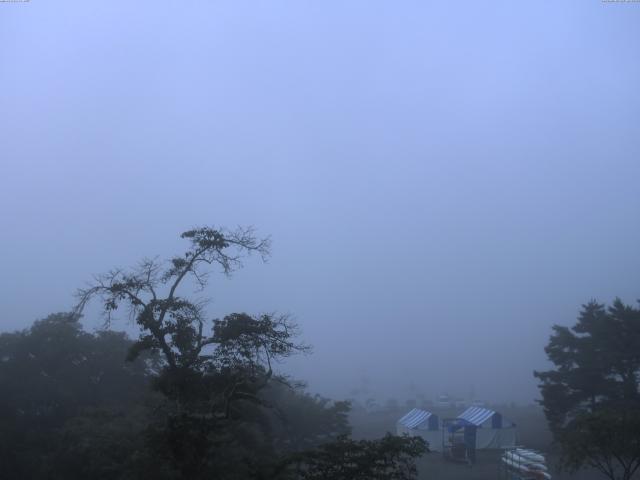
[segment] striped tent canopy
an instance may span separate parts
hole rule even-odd
[[[469,407],[454,420],[453,424],[448,426],[448,430],[452,432],[456,431],[460,429],[464,429],[464,433],[475,445],[476,449],[500,449],[508,447],[514,447],[516,444],[516,425],[512,422],[503,418],[502,414],[491,409],[480,407]]]
[[[480,426],[486,421],[496,415],[495,411],[486,408],[480,407],[470,407],[462,413],[456,417],[476,426]]]
[[[427,428],[429,424],[429,418],[434,415],[430,412],[416,408],[415,408],[398,420],[398,423],[410,429]]]

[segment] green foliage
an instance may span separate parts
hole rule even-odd
[[[123,359],[131,343],[123,333],[99,332],[93,335],[83,331],[76,317],[69,314],[55,314],[37,322],[27,331],[0,334],[0,382],[2,394],[0,398],[0,462],[7,478],[53,478],[50,472],[66,461],[65,448],[73,448],[72,423],[95,426],[99,417],[126,418],[127,429],[135,425],[134,405],[143,403],[148,394],[149,370],[158,360],[147,355],[135,363],[124,364]],[[93,435],[82,435],[82,442],[88,444],[97,441],[97,431],[92,427],[85,430]],[[93,464],[99,469],[112,460],[100,455]],[[118,436],[121,444],[126,442],[124,434]]]
[[[427,452],[427,445],[421,437],[399,437],[388,434],[380,440],[353,440],[345,436],[339,437],[336,441],[324,444],[314,450],[302,453],[296,458],[297,464],[296,478],[302,480],[410,480],[415,478],[417,474],[415,459]]]
[[[624,304],[617,298],[609,308],[595,302],[584,305],[576,324],[570,328],[556,325],[545,351],[556,369],[544,372],[534,372],[535,376],[541,380],[542,405],[555,439],[562,449],[564,466],[575,471],[584,465],[594,466],[611,479],[629,479],[640,461],[640,450],[636,447],[640,441],[640,430],[637,423],[637,415],[640,410],[640,393],[638,387],[640,371],[640,310]]]
[[[308,450],[351,433],[349,422],[350,403],[345,401],[335,401],[316,395],[309,394],[302,387],[292,388],[279,382],[273,382],[260,393],[265,404],[271,406],[269,430],[277,449],[284,452],[291,452]]]
[[[102,407],[85,409],[77,416],[70,418],[57,433],[60,440],[52,454],[48,474],[46,478],[60,480],[80,478],[89,478],[99,480],[106,480],[118,478],[127,479],[141,478],[133,474],[140,460],[135,457],[145,450],[145,445],[141,436],[145,431],[149,413],[145,408],[133,407],[125,409],[110,409]],[[151,463],[148,458],[145,471]]]
[[[640,405],[620,405],[616,408],[597,409],[593,412],[580,414],[572,420],[569,428],[563,429],[559,436],[563,447],[565,466],[573,470],[577,470],[585,464],[597,469],[610,479],[620,479],[627,480],[631,478],[640,466]]]

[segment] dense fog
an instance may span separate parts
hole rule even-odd
[[[232,312],[281,312],[294,317],[313,353],[290,358],[278,368],[308,382],[310,389],[335,398],[430,398],[446,393],[469,400],[528,404],[540,397],[532,371],[548,368],[544,349],[554,324],[573,325],[581,305],[593,299],[608,303],[618,297],[632,305],[640,295],[640,159],[640,9],[637,4],[578,0],[562,2],[286,1],[252,2],[48,2],[0,3],[0,193],[3,332],[26,328],[36,319],[73,308],[76,289],[108,269],[131,266],[144,257],[168,258],[185,250],[179,233],[195,226],[253,225],[260,236],[272,236],[272,254],[265,265],[254,255],[230,278],[215,273],[202,297],[210,297],[207,314],[214,319]],[[89,331],[102,327],[99,305],[90,304],[82,319]],[[138,332],[123,314],[113,328]]]

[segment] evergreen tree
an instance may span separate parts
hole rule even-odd
[[[583,306],[576,324],[571,328],[555,325],[553,334],[545,350],[550,360],[555,366],[553,370],[533,373],[541,382],[542,405],[555,439],[562,449],[564,466],[575,471],[585,465],[593,466],[612,480],[628,480],[640,466],[640,398],[638,381],[640,374],[640,309],[624,304],[619,298],[608,308],[594,301]]]

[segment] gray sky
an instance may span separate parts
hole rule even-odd
[[[141,257],[181,252],[179,232],[196,225],[251,225],[274,238],[273,256],[267,266],[253,260],[231,280],[216,277],[210,288],[212,317],[235,311],[277,311],[293,313],[314,349],[313,356],[293,360],[286,369],[328,395],[344,395],[365,377],[382,396],[406,396],[410,383],[430,397],[445,391],[465,395],[472,387],[480,399],[528,401],[537,395],[532,369],[546,367],[543,349],[553,323],[572,324],[580,304],[594,297],[607,302],[617,295],[629,303],[640,296],[640,3],[604,3],[596,0],[507,2],[347,1],[83,2],[33,0],[28,3],[0,3],[0,236],[2,329],[26,328],[33,320],[70,307],[74,290],[96,273],[134,263]],[[93,329],[100,321],[92,314],[86,321]]]

